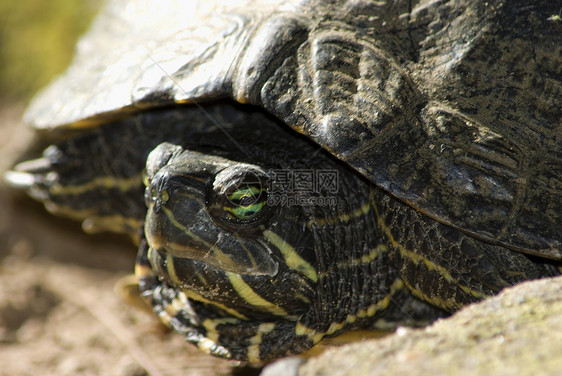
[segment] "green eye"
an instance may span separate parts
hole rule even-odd
[[[224,210],[228,212],[236,218],[246,220],[253,218],[260,212],[265,205],[267,200],[266,189],[258,186],[246,186],[238,189],[231,194],[227,195],[228,201],[224,208]]]

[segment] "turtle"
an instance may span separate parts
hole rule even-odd
[[[208,2],[111,0],[79,44],[73,65],[31,103],[24,119],[37,129],[43,154],[17,164],[5,178],[45,204],[48,211],[80,220],[86,232],[109,231],[128,233],[139,247],[135,268],[140,295],[164,323],[209,354],[240,361],[260,362],[306,351],[322,339],[356,329],[424,325],[522,281],[561,274],[562,249],[562,28],[548,18],[559,10],[552,2],[493,1],[265,1]]]

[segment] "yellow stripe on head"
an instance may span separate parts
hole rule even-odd
[[[183,289],[182,292],[185,296],[187,298],[204,303],[208,304],[213,305],[224,311],[230,315],[236,318],[247,321],[248,319],[246,316],[240,313],[233,308],[228,307],[221,303],[212,301],[212,300],[206,298],[200,294],[194,291],[186,289]]]
[[[299,255],[293,247],[278,235],[270,230],[265,230],[263,233],[264,237],[280,251],[283,256],[288,267],[305,276],[314,282],[318,282],[318,275],[316,269]]]
[[[287,312],[282,308],[266,300],[254,291],[252,287],[245,282],[240,275],[229,272],[225,272],[229,280],[237,294],[246,302],[252,306],[260,308],[277,316],[287,316]]]

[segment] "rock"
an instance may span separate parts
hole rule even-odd
[[[279,361],[274,362],[264,368],[264,369],[260,375],[263,376],[298,376],[298,369],[300,365],[304,363],[304,359],[300,357],[292,357],[288,358],[285,358]]]

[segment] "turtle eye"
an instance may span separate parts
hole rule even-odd
[[[253,231],[268,219],[271,212],[271,208],[268,204],[268,175],[262,170],[256,167],[243,164],[229,167],[221,171],[215,178],[212,197],[209,203],[209,211],[218,224],[229,230],[238,232]]]
[[[228,194],[224,203],[223,209],[226,213],[227,217],[243,220],[250,220],[258,215],[267,202],[267,193],[266,188],[258,185],[245,185]]]

